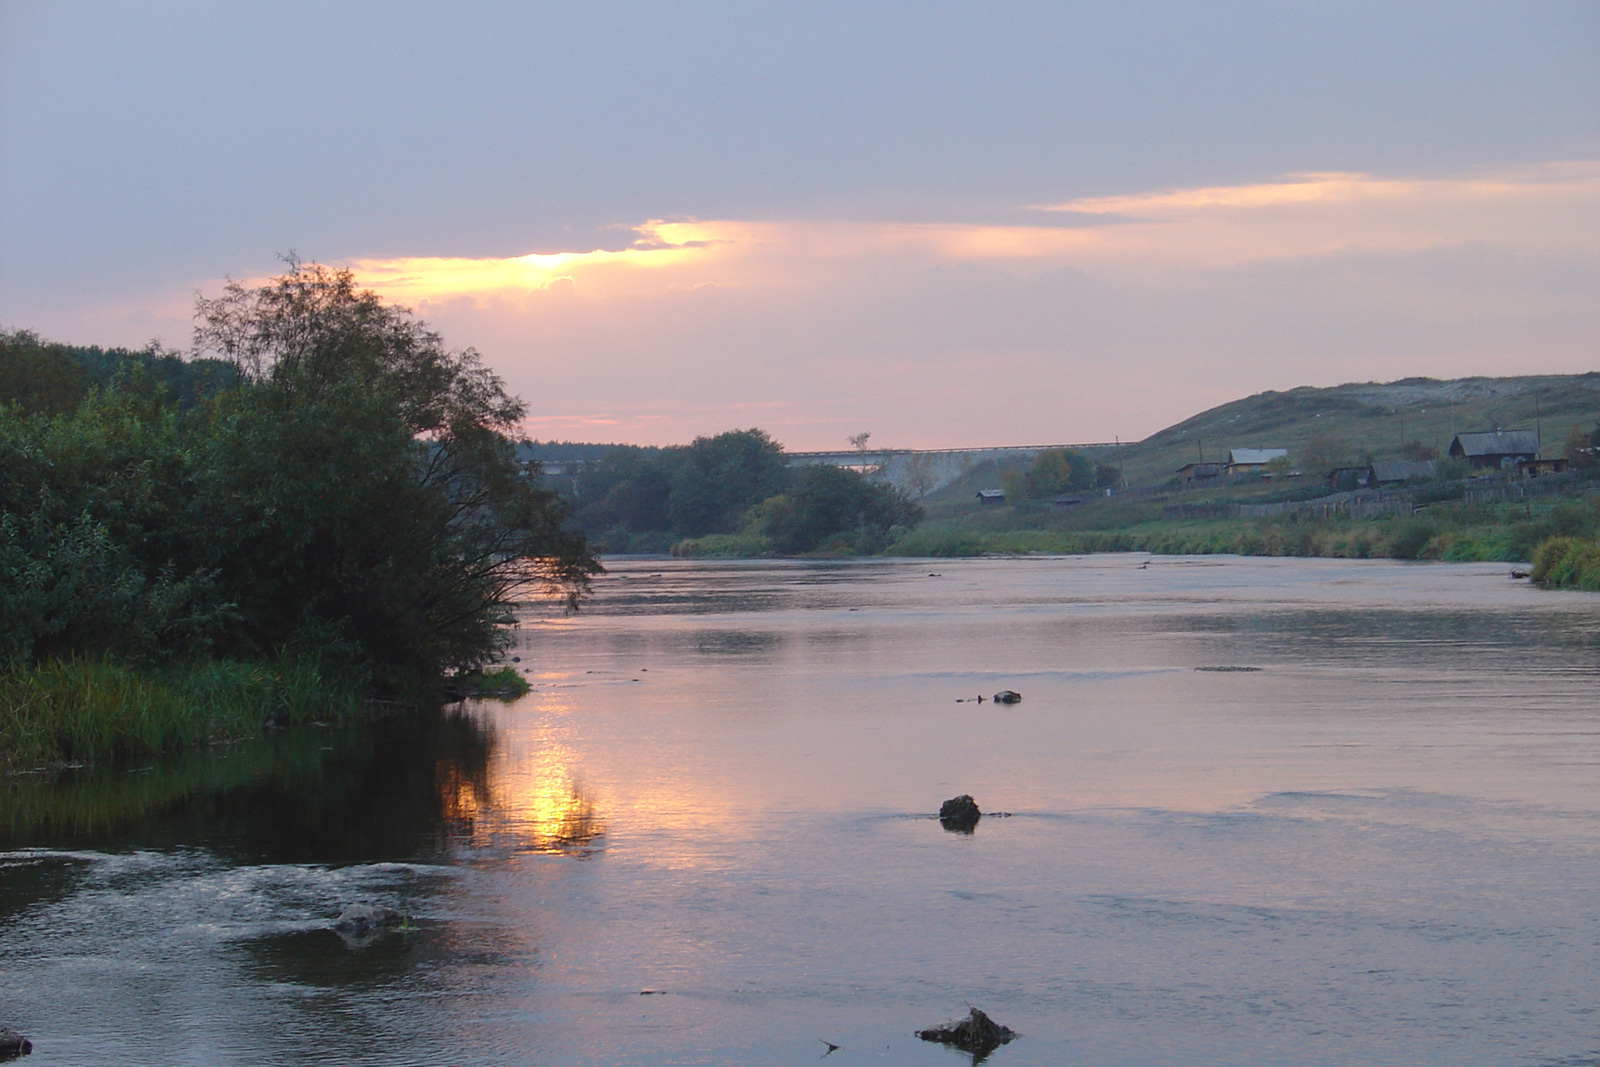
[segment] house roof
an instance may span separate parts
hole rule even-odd
[[[1538,433],[1532,429],[1460,433],[1456,435],[1449,449],[1450,454],[1467,457],[1518,454],[1536,455],[1539,450]]]
[[[1379,483],[1407,481],[1412,479],[1431,478],[1436,472],[1436,464],[1432,461],[1376,461],[1371,464],[1372,478]]]
[[[1245,448],[1230,449],[1228,461],[1230,465],[1243,464],[1266,464],[1277,458],[1285,458],[1289,455],[1287,448],[1263,448],[1259,449]]]
[[[1003,489],[984,489],[978,491],[977,496],[984,499],[1004,499],[1005,493]]]

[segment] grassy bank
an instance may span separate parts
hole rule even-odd
[[[218,660],[159,668],[141,668],[107,657],[74,657],[15,667],[0,673],[0,769],[18,769],[53,763],[135,758],[194,745],[228,741],[261,733],[264,728],[322,721],[352,721],[371,717],[377,708],[355,684],[329,675],[314,658],[282,656],[274,660],[254,663]]]
[[[1416,514],[1367,518],[1295,516],[1255,519],[1170,520],[1162,518],[1160,503],[1090,503],[1070,511],[964,508],[946,510],[897,542],[889,552],[906,556],[960,556],[1032,553],[1081,554],[1116,551],[1141,551],[1164,554],[1221,554],[1478,561],[1528,561],[1541,545],[1553,538],[1600,539],[1600,502],[1591,497],[1468,504],[1444,501]]]
[[[1555,588],[1572,588],[1600,592],[1600,541],[1593,538],[1563,537],[1552,537],[1540,545],[1533,555],[1533,568],[1530,576],[1536,581]]]

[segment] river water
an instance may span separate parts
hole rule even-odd
[[[912,1035],[975,1004],[1024,1036],[992,1054],[991,1065],[1593,1064],[1600,1055],[1600,595],[1543,592],[1508,579],[1504,565],[1099,556],[1005,560],[730,563],[615,560],[579,616],[528,606],[514,651],[535,689],[515,703],[484,702],[352,733],[310,729],[141,767],[14,780],[0,789],[0,1022],[30,1035],[36,1064],[810,1064],[962,1064],[967,1057]],[[354,900],[401,908],[410,927],[368,942],[335,934],[330,920]],[[944,830],[932,813],[961,792],[990,812],[970,835]],[[1024,695],[1010,707],[973,699],[1006,687]]]

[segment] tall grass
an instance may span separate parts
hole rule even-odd
[[[325,672],[315,658],[285,655],[263,663],[215,660],[162,668],[140,668],[108,657],[74,657],[12,667],[0,673],[0,768],[139,757],[194,745],[235,739],[259,733],[267,723],[285,725],[315,721],[346,721],[369,715],[372,707],[358,686]]]
[[[1534,551],[1531,579],[1549,586],[1600,591],[1600,542],[1574,537],[1550,537]]]

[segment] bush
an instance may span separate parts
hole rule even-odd
[[[1569,537],[1552,537],[1539,545],[1533,554],[1533,566],[1530,577],[1535,581],[1553,587],[1566,587],[1600,592],[1600,542]]]

